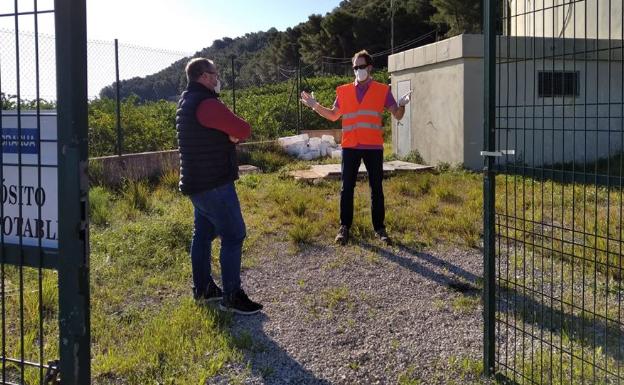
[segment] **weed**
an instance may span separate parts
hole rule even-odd
[[[98,187],[91,188],[89,192],[89,209],[90,223],[91,223],[97,226],[102,226],[107,224],[110,222],[111,214],[111,207],[113,198],[113,194],[111,193],[103,187],[97,186]]]
[[[261,368],[260,373],[263,379],[267,379],[273,375],[275,371],[272,367],[268,366]]]
[[[324,290],[321,294],[321,297],[325,306],[326,307],[331,310],[335,309],[338,305],[344,303],[348,302],[350,297],[348,288],[345,286],[336,287]]]
[[[172,189],[177,191],[179,187],[179,171],[178,169],[175,169],[164,172],[163,174],[160,178],[160,185],[166,188]]]
[[[467,296],[461,295],[453,300],[452,305],[453,310],[456,312],[465,314],[474,312],[477,308],[481,302],[480,297],[471,296]]]
[[[247,188],[252,189],[256,189],[261,182],[262,179],[260,174],[246,174],[241,177],[237,182],[239,184]]]
[[[400,159],[407,162],[410,162],[420,164],[425,164],[424,160],[420,154],[417,150],[412,150],[405,156]]]
[[[437,196],[440,201],[445,203],[452,204],[459,204],[464,200],[456,192],[452,190],[450,186],[444,185],[438,185],[434,190],[435,195]]]
[[[308,220],[300,218],[296,218],[292,226],[288,231],[288,235],[291,241],[296,244],[311,243],[316,234],[317,228],[311,223]]]
[[[126,183],[123,192],[123,198],[130,208],[145,212],[149,211],[151,206],[150,199],[150,190],[146,182],[142,181],[134,182],[135,181],[130,181]]]
[[[420,385],[423,383],[420,379],[416,378],[414,374],[415,370],[412,366],[398,376],[397,384],[400,385]]]
[[[238,335],[232,337],[234,346],[236,346],[238,349],[251,350],[253,346],[253,340],[251,334],[247,331],[245,330]]]
[[[449,366],[456,371],[457,375],[463,380],[479,378],[483,373],[483,361],[470,358],[466,357],[456,357],[454,356],[449,358]]]

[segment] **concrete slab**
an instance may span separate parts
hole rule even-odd
[[[260,171],[261,170],[257,167],[252,165],[239,165],[239,174],[241,175],[253,173],[259,173]]]
[[[323,165],[313,165],[310,169],[304,170],[299,170],[291,171],[289,174],[297,180],[332,179],[339,179],[341,175],[341,164],[325,164]],[[408,162],[398,161],[394,161],[390,162],[384,162],[383,169],[385,175],[390,175],[396,172],[420,172],[434,169],[430,166],[426,166]],[[358,177],[362,177],[366,176],[366,169],[364,164],[362,163],[358,171]]]
[[[414,163],[397,160],[396,161],[386,162],[383,164],[394,168],[394,171],[423,171],[435,169],[431,166],[422,165]]]

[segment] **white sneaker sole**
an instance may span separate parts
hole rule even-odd
[[[219,308],[221,311],[230,312],[242,315],[252,315],[260,312],[262,310],[260,309],[253,311],[243,311],[238,309],[225,307],[221,304],[219,304]]]

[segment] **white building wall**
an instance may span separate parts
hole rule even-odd
[[[622,39],[622,0],[582,0],[578,1],[562,0],[507,0],[505,13],[507,17],[504,35],[517,36],[550,37],[559,37],[583,39]]]
[[[622,48],[613,49],[616,43],[607,41],[581,41],[570,39],[539,39],[516,37],[502,37],[497,45],[499,49],[497,71],[497,150],[515,150],[516,154],[500,159],[517,165],[544,166],[566,162],[592,162],[597,159],[613,156],[622,150],[624,135],[624,101]],[[483,147],[483,41],[481,35],[464,35],[390,56],[389,65],[394,91],[398,82],[410,80],[414,91],[411,104],[411,147],[419,152],[427,163],[433,165],[443,162],[463,165],[476,171],[483,167],[483,159],[479,154]],[[538,75],[540,71],[573,71],[579,73],[579,95],[572,97],[538,97]],[[397,123],[393,121],[393,141],[395,152],[398,147]],[[605,50],[598,55],[590,52],[611,46],[611,52]]]
[[[535,166],[574,162],[582,163],[612,156],[622,149],[622,120],[624,105],[622,101],[622,62],[558,60],[554,61],[548,60],[522,61],[497,66],[498,87],[497,114],[497,148],[502,149],[514,149],[517,155],[507,158],[511,162]],[[537,90],[539,71],[578,71],[580,84],[579,95],[574,97],[539,97]]]
[[[411,149],[417,150],[426,162],[433,165],[443,162],[458,164],[464,164],[464,61],[462,57],[462,35],[448,40],[406,51],[390,57],[389,65],[392,76],[392,87],[395,97],[399,96],[396,91],[399,83],[409,80],[413,91],[409,107],[411,127],[400,126],[393,118],[393,150],[400,155],[404,155],[406,151],[398,151],[405,146],[397,141],[409,136],[401,134],[402,129],[411,129],[410,144]]]
[[[417,150],[424,159],[430,164],[436,164],[441,162],[458,163],[463,163],[463,65],[462,61],[458,60],[416,69],[412,73],[392,77],[393,89],[396,83],[409,78],[413,87],[412,100],[410,104],[411,114],[411,148]],[[393,135],[395,149],[401,147],[398,142],[400,135]],[[393,132],[397,132],[397,120],[393,121]]]

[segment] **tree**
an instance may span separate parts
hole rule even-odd
[[[481,33],[482,29],[482,0],[432,0],[431,3],[438,11],[432,16],[431,20],[436,23],[448,26],[447,36],[453,36],[464,33]]]

